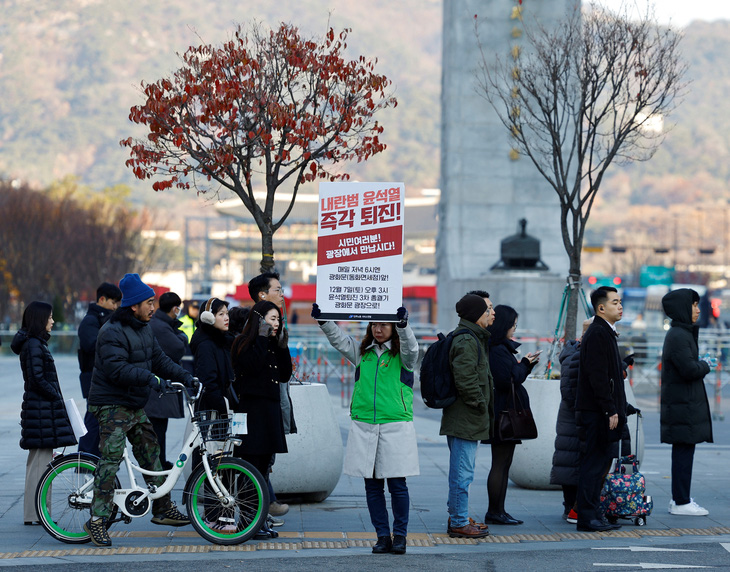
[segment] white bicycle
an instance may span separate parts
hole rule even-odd
[[[192,462],[192,452],[200,446],[202,462],[194,468],[184,487],[183,498],[192,525],[201,536],[212,543],[227,545],[242,543],[254,536],[263,526],[268,515],[269,497],[267,484],[257,469],[247,461],[230,456],[233,446],[242,442],[231,434],[232,419],[207,410],[194,413],[194,404],[199,399],[202,387],[199,383],[195,396],[190,396],[182,383],[171,383],[171,388],[185,396],[192,423],[191,431],[183,442],[182,448],[172,469],[164,471],[148,471],[132,462],[125,447],[123,461],[130,483],[130,488],[122,488],[117,476],[115,485],[113,510],[107,525],[122,521],[128,523],[149,513],[153,500],[170,493],[179,479],[186,464]],[[92,539],[82,526],[88,520],[93,496],[94,475],[99,459],[89,453],[72,453],[54,459],[40,480],[35,495],[36,508],[40,522],[46,531],[55,538],[65,543],[86,543]],[[140,487],[135,478],[135,471],[143,475],[160,475],[165,477],[164,483],[157,487],[144,483]]]

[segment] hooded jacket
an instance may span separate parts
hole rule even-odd
[[[694,291],[685,288],[669,292],[662,300],[665,313],[672,319],[671,326],[665,338],[662,354],[661,393],[661,442],[692,444],[703,442],[713,442],[711,416],[709,404],[704,384],[704,378],[711,370],[706,362],[699,360],[698,339],[699,327],[693,324],[691,319]]]
[[[24,391],[21,412],[21,434],[20,447],[25,450],[34,449],[49,449],[77,444],[66,410],[54,361],[47,345],[47,337],[29,336],[25,330],[19,330],[11,343],[11,350],[19,356],[24,382]]]

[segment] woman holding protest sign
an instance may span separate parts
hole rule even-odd
[[[378,538],[372,553],[386,553],[405,554],[407,529],[409,517],[409,496],[406,477],[420,474],[415,430],[413,424],[413,372],[418,356],[418,344],[414,333],[408,324],[408,312],[402,307],[397,310],[398,323],[372,322],[368,324],[365,337],[360,343],[346,334],[333,322],[318,321],[330,344],[357,367],[351,405],[351,422],[344,464],[345,475],[364,477],[367,505]],[[386,480],[390,491],[393,514],[393,538],[391,536],[384,489]],[[318,304],[313,304],[312,317],[318,319],[321,314]]]

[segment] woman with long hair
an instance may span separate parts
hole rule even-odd
[[[367,506],[378,538],[372,553],[405,554],[410,501],[406,478],[420,474],[415,430],[413,424],[413,373],[418,357],[418,343],[407,321],[408,314],[404,307],[398,309],[398,323],[372,322],[368,324],[364,339],[359,343],[352,337],[347,335],[333,322],[318,322],[331,345],[356,367],[355,381],[350,409],[351,420],[343,471],[349,475],[364,478]],[[386,480],[390,494],[394,521],[392,539],[384,490]],[[311,314],[316,320],[320,311],[315,303]]]
[[[24,391],[21,412],[21,448],[28,451],[24,499],[24,525],[39,524],[34,500],[37,483],[51,460],[54,448],[73,445],[77,442],[66,411],[54,361],[47,344],[54,323],[51,305],[44,302],[33,301],[24,310],[21,328],[16,334],[11,344],[11,350],[19,356],[24,382]]]
[[[242,444],[234,448],[234,455],[247,461],[256,467],[268,484],[269,478],[268,474],[272,455],[288,452],[281,403],[281,393],[279,384],[288,382],[292,373],[292,363],[282,322],[281,309],[271,301],[260,301],[253,306],[241,333],[234,342],[231,353],[235,376],[233,387],[238,402],[233,411],[247,413],[247,434],[240,436]],[[261,534],[274,536],[266,524]]]
[[[499,412],[512,408],[512,388],[523,409],[529,409],[529,397],[522,384],[539,360],[537,354],[529,353],[519,361],[514,357],[521,344],[512,340],[517,326],[518,313],[512,308],[505,305],[498,305],[494,308],[495,320],[487,329],[491,335],[489,341],[489,362],[494,384],[494,410],[498,420]],[[516,445],[522,443],[518,440],[502,441],[495,430],[491,439],[492,464],[487,483],[489,503],[484,522],[491,524],[518,525],[524,522],[506,513],[505,504],[509,471],[511,466]]]
[[[230,358],[230,350],[233,338],[229,334],[228,302],[215,298],[210,298],[202,306],[191,341],[190,346],[194,356],[194,363],[195,375],[203,386],[201,398],[196,405],[196,410],[214,410],[221,414],[227,414],[228,410],[226,399],[230,402],[233,397],[231,386],[233,378],[233,370]]]

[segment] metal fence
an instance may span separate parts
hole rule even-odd
[[[291,325],[289,343],[295,368],[293,383],[316,383],[337,384],[340,389],[342,407],[349,407],[355,368],[330,345],[317,325]],[[665,332],[661,330],[653,331],[638,330],[634,331],[623,331],[619,339],[619,345],[623,355],[634,354],[635,363],[627,372],[635,394],[655,399],[659,403],[661,376],[661,356]],[[700,355],[716,359],[717,365],[705,379],[708,393],[711,397],[713,419],[724,420],[722,393],[730,382],[730,330],[717,330],[705,329],[700,332],[699,343]],[[523,354],[539,350],[543,350],[541,362],[534,373],[541,376],[546,374],[551,356],[550,373],[552,377],[559,377],[560,367],[558,358],[563,345],[558,341],[554,346],[551,338],[523,331],[517,339],[523,344],[519,351]],[[78,338],[75,331],[54,331],[50,341],[52,354],[75,354],[78,347]],[[421,357],[437,337],[438,330],[432,325],[414,325],[414,330],[418,339]],[[15,332],[0,331],[0,354],[11,355],[9,344]],[[352,323],[341,327],[345,332],[360,340],[364,334],[365,324]],[[416,367],[416,388],[420,387]]]

